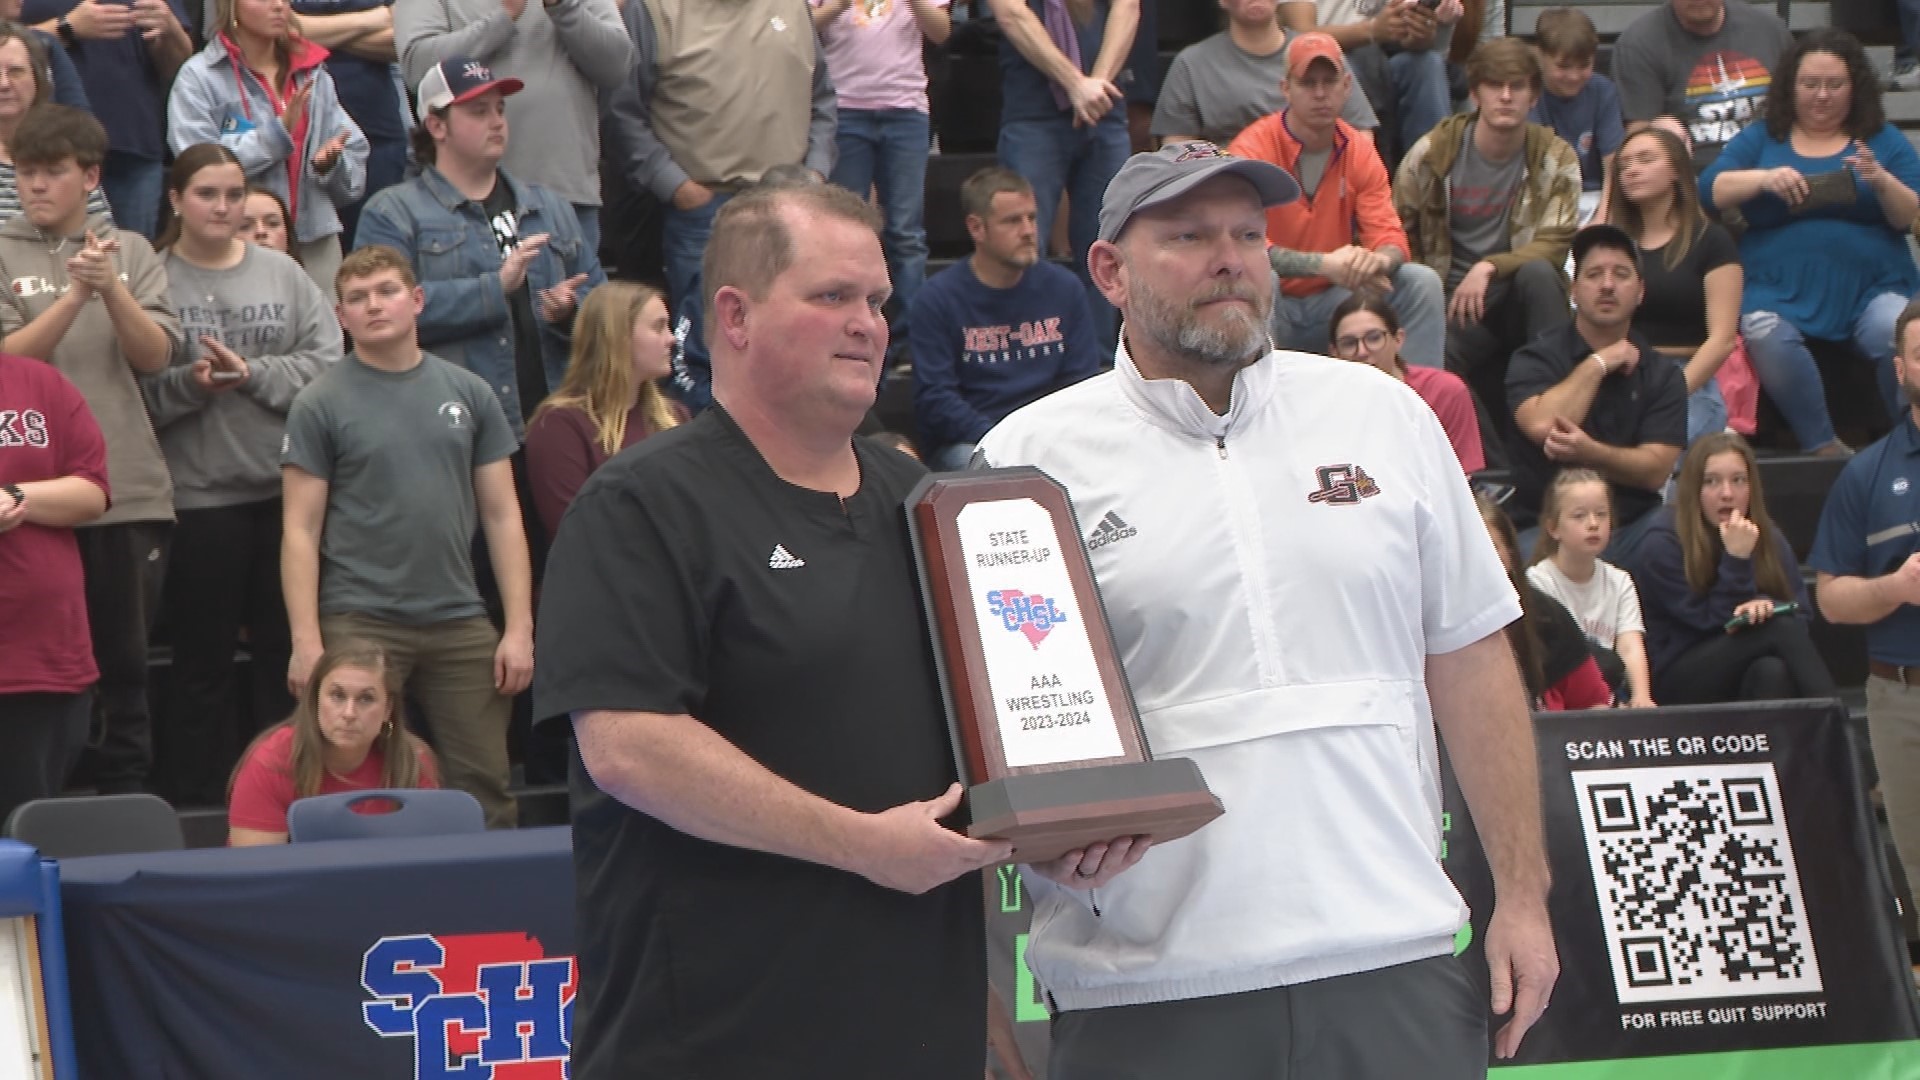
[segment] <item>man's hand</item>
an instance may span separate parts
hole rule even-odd
[[[849,854],[848,868],[880,886],[912,894],[922,894],[960,876],[1002,864],[1011,857],[1012,847],[1007,842],[974,840],[943,826],[939,820],[958,810],[962,788],[955,782],[939,798],[902,804],[876,814],[864,815],[862,832],[855,851]]]
[[[1542,445],[1543,454],[1551,461],[1572,464],[1585,463],[1589,458],[1589,454],[1594,441],[1582,428],[1563,417],[1556,416]]]
[[[1893,594],[1900,602],[1908,604],[1920,604],[1920,552],[1911,555],[1897,568],[1888,575]]]
[[[68,12],[67,19],[77,38],[89,40],[103,40],[123,37],[137,25],[134,9],[119,3],[103,2],[99,0],[82,0]]]
[[[1122,98],[1122,92],[1110,81],[1084,75],[1075,79],[1065,88],[1074,116],[1074,127],[1090,127],[1098,123]]]
[[[690,179],[681,183],[672,194],[671,201],[674,208],[684,212],[698,209],[710,203],[714,197],[712,190]]]
[[[1348,245],[1321,255],[1321,273],[1335,284],[1353,291],[1364,289],[1380,289],[1383,285],[1390,292],[1390,282],[1387,276],[1390,264],[1388,257],[1381,253],[1354,245]]]
[[[324,651],[323,645],[317,641],[302,641],[296,638],[292,645],[287,676],[287,686],[292,696],[297,700],[304,695],[314,668]]]
[[[1641,352],[1638,346],[1625,338],[1595,352],[1605,361],[1609,375],[1630,375],[1636,370],[1641,357]]]
[[[578,289],[587,282],[588,274],[577,274],[550,288],[540,292],[538,301],[541,317],[549,323],[561,323],[571,316],[576,307]]]
[[[534,662],[534,648],[531,630],[509,630],[502,635],[494,657],[494,674],[496,690],[503,696],[512,697],[525,690],[531,684]]]
[[[1463,326],[1479,323],[1486,315],[1486,295],[1495,270],[1491,263],[1483,260],[1471,267],[1456,288],[1448,304],[1448,314],[1450,321]]]
[[[65,265],[69,277],[73,282],[85,286],[94,293],[104,295],[111,293],[114,289],[124,287],[120,281],[113,257],[118,250],[118,240],[110,236],[103,241],[89,230],[81,250],[67,260]]]
[[[164,0],[132,0],[131,15],[134,25],[140,29],[143,40],[153,41],[169,33],[179,25],[170,5]]]
[[[528,266],[548,242],[549,234],[541,233],[521,239],[504,258],[499,272],[504,294],[512,294],[524,284]]]
[[[329,172],[339,160],[344,151],[348,137],[347,132],[343,131],[336,134],[319,147],[311,157],[310,162],[315,172],[322,174]]]
[[[1408,7],[1406,16],[1408,33],[1401,43],[1406,50],[1417,51],[1430,49],[1436,40],[1440,26],[1436,11],[1429,9],[1423,5],[1416,3]]]
[[[1724,550],[1728,555],[1742,559],[1749,559],[1756,548],[1759,536],[1757,525],[1736,510],[1730,519],[1718,527]]]
[[[1138,863],[1152,844],[1147,836],[1124,836],[1105,842],[1097,842],[1046,862],[1029,864],[1034,870],[1055,883],[1073,889],[1093,889],[1103,887],[1120,874]]]
[[[25,522],[28,508],[28,501],[24,494],[15,501],[9,498],[12,504],[0,510],[0,535],[10,531]]]
[[[1391,44],[1405,46],[1411,43],[1416,33],[1413,11],[1418,8],[1417,0],[1392,0],[1371,19],[1370,33],[1375,43],[1382,45]]]
[[[1512,1059],[1527,1032],[1545,1012],[1560,968],[1545,899],[1530,899],[1520,904],[1497,901],[1488,929],[1485,950],[1491,978],[1491,1004],[1494,1015],[1513,1014],[1495,1035],[1494,1048],[1497,1058]]]

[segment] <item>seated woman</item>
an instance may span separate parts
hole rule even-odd
[[[285,254],[298,262],[298,254],[290,248],[289,216],[284,198],[272,189],[249,182],[238,233],[250,243]]]
[[[1560,711],[1607,707],[1613,704],[1613,696],[1574,617],[1555,600],[1531,584],[1520,567],[1515,529],[1502,509],[1483,494],[1475,494],[1478,509],[1522,605],[1523,617],[1507,626],[1507,635],[1520,667],[1531,705],[1537,711]]]
[[[288,720],[263,732],[245,751],[229,785],[229,846],[250,846],[283,843],[288,839],[287,812],[295,801],[309,796],[378,789],[439,787],[436,763],[428,746],[405,729],[399,685],[383,650],[361,641],[337,642],[318,659],[306,690]]]
[[[1832,696],[1836,687],[1808,633],[1811,605],[1788,539],[1769,521],[1752,450],[1739,434],[1721,433],[1704,437],[1690,447],[1682,462],[1672,503],[1658,510],[1638,549],[1632,569],[1640,590],[1654,697],[1665,705]],[[1799,605],[1790,613],[1775,609],[1787,602]]]
[[[1481,432],[1471,392],[1460,376],[1438,367],[1409,367],[1399,354],[1407,336],[1391,306],[1375,293],[1361,292],[1351,295],[1337,306],[1329,321],[1329,339],[1334,355],[1342,359],[1368,364],[1409,385],[1436,414],[1465,473],[1471,474],[1486,468]]]
[[[675,341],[663,295],[655,288],[626,282],[610,282],[590,292],[576,316],[569,365],[560,387],[541,404],[527,426],[526,455],[535,511],[548,539],[555,536],[562,516],[588,475],[625,447],[684,422],[688,415],[659,389],[659,380],[669,375]]]
[[[1628,136],[1617,155],[1608,200],[1612,223],[1626,231],[1642,251],[1643,299],[1633,315],[1633,327],[1681,366],[1688,393],[1687,442],[1726,428],[1727,407],[1714,377],[1737,343],[1744,278],[1737,247],[1723,226],[1708,220],[1700,205],[1696,174],[1686,143],[1665,128],[1651,127]]]
[[[1875,365],[1885,404],[1896,419],[1904,408],[1893,374],[1892,326],[1909,297],[1920,290],[1920,274],[1905,241],[1920,205],[1920,159],[1902,131],[1885,121],[1879,81],[1857,40],[1843,31],[1820,28],[1800,38],[1775,67],[1763,120],[1736,135],[1699,179],[1701,200],[1718,213],[1738,207],[1749,225],[1738,244],[1746,272],[1741,325],[1753,368],[1765,392],[1783,414],[1803,450],[1828,456],[1851,453],[1835,434],[1818,368],[1804,339],[1848,340]]]

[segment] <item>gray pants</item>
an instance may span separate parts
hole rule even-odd
[[[1483,1080],[1488,1069],[1487,1003],[1479,998],[1461,957],[1443,957],[1287,987],[1181,1001],[1059,1013],[1053,1024],[1049,1080],[1167,1080],[1184,1077],[1236,1080]]]
[[[1400,355],[1409,365],[1436,368],[1443,366],[1446,330],[1444,293],[1439,276],[1425,264],[1407,263],[1398,268],[1391,278],[1392,291],[1385,297],[1408,336]],[[1329,321],[1335,309],[1352,294],[1348,289],[1335,285],[1315,295],[1299,297],[1277,295],[1270,327],[1278,348],[1331,355]]]
[[[1889,678],[1869,677],[1866,685],[1869,734],[1892,838],[1910,882],[1920,875],[1920,687],[1909,687]]]

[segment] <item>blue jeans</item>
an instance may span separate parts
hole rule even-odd
[[[928,250],[924,225],[924,190],[931,136],[930,119],[926,113],[911,109],[840,110],[836,135],[838,155],[830,180],[864,198],[874,186],[884,213],[883,243],[891,278],[896,315],[891,321],[892,353],[905,347],[909,330],[907,318],[913,300],[925,279]]]
[[[1802,449],[1810,451],[1827,445],[1836,439],[1819,370],[1799,328],[1772,311],[1753,311],[1742,316],[1741,327],[1747,343],[1749,358],[1764,391],[1784,416]],[[1893,377],[1893,324],[1908,300],[1898,293],[1886,292],[1868,299],[1854,316],[1850,337],[1856,349],[1874,366],[1884,402],[1896,423],[1904,410],[1901,393]]]
[[[1385,297],[1408,336],[1400,355],[1411,366],[1443,368],[1446,327],[1444,290],[1438,274],[1424,264],[1411,262],[1402,264],[1391,277],[1392,291]],[[1304,297],[1292,297],[1277,293],[1270,329],[1277,347],[1331,356],[1330,320],[1334,310],[1352,294],[1345,288],[1334,284],[1322,292]]]
[[[680,348],[674,367],[672,382],[683,403],[696,412],[712,404],[710,356],[704,341],[702,261],[715,216],[730,195],[718,192],[705,206],[685,212],[667,203],[664,208],[663,252],[670,304]]]
[[[1090,313],[1104,340],[1112,340],[1116,312],[1090,281],[1087,265],[1088,250],[1099,234],[1098,218],[1107,185],[1130,155],[1131,147],[1126,126],[1116,113],[1089,128],[1074,128],[1070,114],[1044,120],[1003,121],[998,141],[999,161],[1032,184],[1037,204],[1039,241],[1045,251],[1063,190],[1070,197],[1069,237],[1074,269],[1088,291]]]
[[[147,159],[116,150],[110,150],[104,163],[101,182],[118,227],[137,232],[151,240],[156,235],[164,185],[164,167],[160,161]]]
[[[1388,65],[1398,101],[1400,137],[1400,146],[1409,148],[1452,112],[1452,104],[1444,54],[1437,50],[1399,52],[1389,58]]]

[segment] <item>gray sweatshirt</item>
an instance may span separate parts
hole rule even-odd
[[[408,0],[393,5],[394,39],[409,90],[416,90],[431,67],[450,56],[466,55],[490,67],[497,77],[521,79],[525,89],[505,99],[510,134],[502,168],[521,181],[539,183],[574,205],[600,206],[600,94],[618,89],[632,79],[632,47],[614,0],[559,0],[550,7],[538,0],[529,0],[517,21],[509,17],[499,0]]]
[[[111,504],[107,512],[91,525],[173,520],[172,492],[167,469],[146,411],[135,373],[122,353],[105,302],[95,295],[84,305],[49,359],[81,390],[106,439]],[[70,288],[65,262],[81,248],[85,237],[49,238],[22,213],[0,227],[0,335],[13,334],[41,315]],[[106,217],[90,217],[86,229],[119,240],[115,263],[132,296],[172,340],[177,353],[180,331],[168,294],[164,267],[146,239],[137,233],[115,229]]]
[[[285,255],[249,244],[241,261],[230,269],[201,269],[172,253],[164,258],[170,291],[187,343],[167,370],[142,380],[149,410],[174,481],[176,506],[182,510],[243,504],[276,498],[281,490],[280,452],[286,417],[296,395],[343,352],[342,334],[325,297],[300,266]],[[206,354],[202,336],[216,336],[248,362],[249,378],[233,390],[204,391],[192,380],[191,366]]]

